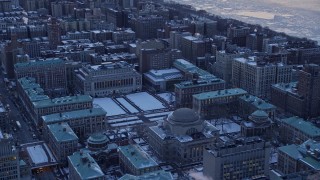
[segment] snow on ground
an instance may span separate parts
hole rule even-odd
[[[167,112],[156,113],[144,115],[146,117],[151,117],[162,116],[166,116],[172,112],[174,111],[169,111]]]
[[[127,126],[131,125],[140,124],[144,122],[141,120],[135,120],[133,121],[132,121],[120,123],[111,124],[110,126],[113,127]]]
[[[220,130],[220,134],[222,134],[235,133],[240,132],[241,127],[239,127],[241,126],[233,122],[228,122],[230,123],[221,124],[214,126]]]
[[[93,103],[94,104],[96,104],[103,108],[107,113],[107,116],[113,116],[117,115],[126,114],[126,112],[110,98],[94,98]]]
[[[174,102],[175,102],[175,96],[171,93],[161,93],[156,95],[158,96],[164,100],[168,103],[170,104]]]
[[[117,127],[128,126],[138,124],[140,124],[144,122],[141,120],[136,116],[132,116],[130,117],[122,118],[109,120],[107,121],[110,125],[112,127]]]
[[[145,143],[145,141],[141,138],[136,138],[132,140],[137,144]]]
[[[28,154],[29,154],[31,158],[33,163],[36,164],[46,163],[48,162],[48,158],[44,150],[41,145],[37,145],[33,146],[27,147]]]
[[[138,117],[137,116],[133,116],[133,117],[122,118],[118,119],[107,120],[108,123],[116,123],[121,122],[130,121],[138,119]]]
[[[117,98],[117,102],[118,101],[127,109],[132,113],[135,113],[140,112],[128,102],[123,98]]]
[[[144,111],[159,109],[161,109],[165,108],[161,102],[154,97],[149,94],[146,92],[139,92],[141,93],[137,93],[126,95],[126,97],[141,109]]]
[[[153,118],[150,118],[149,121],[159,121],[164,120],[164,117],[157,117]]]

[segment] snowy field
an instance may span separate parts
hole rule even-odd
[[[171,93],[161,93],[156,95],[158,96],[164,100],[169,104],[173,103],[174,101],[175,103],[175,96]]]
[[[107,112],[107,116],[113,116],[117,115],[126,114],[126,112],[110,98],[94,98],[93,103],[94,104],[96,104],[100,106]]]
[[[236,133],[240,132],[241,128],[240,125],[237,124],[233,122],[230,122],[222,125],[221,124],[214,126],[220,130],[220,134]]]
[[[127,109],[132,113],[135,113],[140,112],[128,102],[123,98],[117,98],[115,99],[119,102]]]
[[[141,109],[144,111],[152,110],[161,109],[165,108],[161,102],[146,92],[139,92],[141,93],[137,93],[126,95],[126,97]]]

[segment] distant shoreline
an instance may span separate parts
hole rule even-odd
[[[174,0],[170,2],[174,2],[180,4],[190,5],[198,10],[205,10],[207,13],[220,16],[223,18],[228,18],[238,20],[250,24],[258,24],[263,27],[268,27],[271,29],[280,33],[285,33],[290,36],[301,38],[307,38],[316,41],[320,44],[320,26],[318,23],[318,19],[320,19],[320,0],[306,0],[302,2],[297,0],[282,0],[250,1],[250,4],[246,5],[248,0],[227,0],[179,0]],[[277,20],[271,17],[272,14],[277,15]],[[309,10],[307,8],[310,6],[314,7]],[[291,16],[283,16],[288,13]],[[297,6],[300,4],[305,4],[302,6]],[[253,13],[257,11],[257,14]]]

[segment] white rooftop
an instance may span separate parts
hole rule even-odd
[[[48,158],[45,152],[45,151],[41,145],[34,145],[36,146],[27,147],[27,150],[30,156],[33,163],[37,165],[37,164],[46,163],[48,162]]]

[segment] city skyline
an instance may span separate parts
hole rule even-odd
[[[320,171],[320,46],[315,40],[320,40],[318,21],[320,9],[316,0],[309,0],[303,3],[296,0],[288,1],[211,0],[197,1],[183,0],[179,1],[129,0],[0,0],[0,180],[12,179],[19,180],[142,180],[146,179],[173,180],[187,179],[194,180],[248,179],[252,180],[319,179]]]

